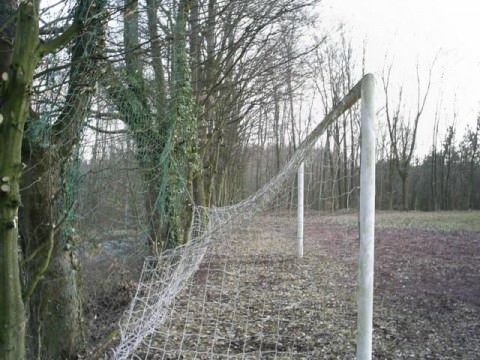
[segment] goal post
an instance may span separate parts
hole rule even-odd
[[[359,250],[359,261],[357,300],[358,307],[357,320],[357,347],[356,354],[357,360],[372,360],[373,308],[374,262],[374,231],[375,209],[375,111],[374,102],[375,80],[373,74],[368,74],[362,79],[361,88],[361,144],[360,187],[359,232],[360,243]]]
[[[297,254],[298,258],[303,258],[304,249],[303,245],[304,237],[304,161],[299,166],[297,174],[297,187],[298,191],[297,198]]]
[[[356,356],[357,360],[372,360],[373,306],[374,262],[374,231],[375,209],[375,167],[376,163],[375,154],[375,106],[374,102],[375,92],[375,77],[371,74],[366,74],[342,101],[346,105],[333,110],[331,114],[339,115],[360,98],[361,102],[361,137],[360,152],[361,156],[360,173],[359,237],[360,241],[358,260],[357,314],[357,342]],[[297,172],[297,257],[302,259],[304,252],[304,162],[300,162]],[[332,116],[331,121],[337,117]]]

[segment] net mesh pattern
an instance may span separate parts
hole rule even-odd
[[[301,329],[289,327],[292,318],[301,316],[304,321],[310,321],[308,301],[302,299],[304,283],[298,280],[298,289],[282,289],[283,283],[277,274],[295,274],[295,267],[301,278],[301,267],[295,260],[295,222],[291,212],[287,211],[298,166],[312,154],[316,142],[326,126],[340,115],[360,97],[358,84],[324,120],[310,133],[278,175],[252,195],[234,205],[215,208],[195,207],[192,218],[191,239],[184,245],[165,251],[159,256],[146,258],[132,303],[120,323],[120,340],[118,346],[111,351],[114,359],[141,358],[145,359],[220,358],[287,358],[298,357],[315,358],[317,349],[302,345]],[[237,297],[260,293],[266,296],[252,296],[248,303],[238,307]],[[260,231],[264,226],[269,228],[268,236]],[[311,311],[316,307],[310,303]]]

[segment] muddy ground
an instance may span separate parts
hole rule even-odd
[[[349,359],[355,358],[356,286],[358,235],[356,214],[325,215],[309,212],[305,220],[305,257],[298,260],[294,254],[295,222],[286,212],[260,216],[247,227],[232,232],[232,239],[210,250],[190,285],[177,298],[168,320],[148,342],[149,346],[140,351],[140,355],[153,359]],[[378,213],[376,232],[374,320],[374,359],[479,359],[480,348],[480,213],[392,213]],[[109,328],[131,292],[132,280],[127,276],[118,285],[112,284],[111,293],[104,305],[90,302],[89,323],[91,328]],[[115,315],[109,314],[110,309],[114,309]]]

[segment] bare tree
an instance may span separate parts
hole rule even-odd
[[[390,141],[392,161],[401,180],[401,207],[404,211],[408,209],[407,190],[407,183],[411,162],[415,147],[417,136],[418,123],[423,113],[430,90],[434,61],[429,68],[426,89],[422,93],[419,65],[417,64],[416,72],[417,88],[417,104],[413,116],[405,113],[406,111],[403,96],[403,87],[400,87],[396,99],[393,101],[390,91],[391,83],[390,85],[392,65],[389,66],[382,76],[382,81],[385,97],[385,111]],[[392,187],[393,179],[391,179],[391,185]],[[392,105],[395,100],[396,104]]]
[[[346,113],[327,130],[325,149],[329,161],[331,189],[332,209],[350,207],[350,196],[358,166],[358,116],[353,108]],[[317,90],[320,95],[325,113],[335,106],[344,93],[352,86],[352,79],[358,69],[354,60],[352,47],[345,34],[340,32],[339,40],[326,43],[325,48],[318,48],[316,55],[316,61],[313,65],[317,76],[315,83]]]
[[[466,137],[467,148],[469,148],[469,193],[468,197],[469,203],[469,209],[473,209],[475,206],[475,171],[476,163],[479,157],[479,146],[480,124],[480,116],[477,116],[477,121],[475,130],[471,130],[467,132]]]
[[[441,203],[442,209],[447,210],[451,209],[452,205],[451,193],[452,191],[452,186],[451,182],[452,178],[452,169],[454,164],[456,152],[456,145],[455,143],[456,127],[454,123],[447,128],[442,145],[442,150],[440,163],[441,165],[441,182],[440,186],[441,190]]]
[[[431,163],[431,180],[430,184],[431,192],[432,210],[437,211],[439,206],[438,201],[438,193],[437,186],[438,178],[437,173],[438,169],[437,164],[437,156],[438,156],[437,152],[439,124],[440,118],[439,111],[439,107],[437,103],[437,107],[435,113],[434,126],[432,136],[432,140]]]

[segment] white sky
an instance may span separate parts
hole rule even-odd
[[[386,61],[393,62],[394,78],[391,80],[403,85],[404,91],[412,95],[411,101],[406,105],[415,110],[416,83],[415,72],[417,61],[422,69],[427,69],[435,56],[439,55],[434,71],[431,95],[427,104],[428,109],[419,127],[418,150],[422,153],[431,146],[431,133],[434,110],[440,98],[443,98],[443,114],[441,122],[444,128],[452,122],[454,108],[457,113],[458,140],[467,124],[474,125],[480,109],[480,0],[458,0],[454,1],[440,0],[323,0],[319,14],[325,20],[345,23],[347,32],[351,36],[360,57],[364,41],[366,45],[366,71],[376,73],[378,82]],[[427,74],[423,71],[422,75],[425,83]],[[378,102],[384,102],[379,96]]]

